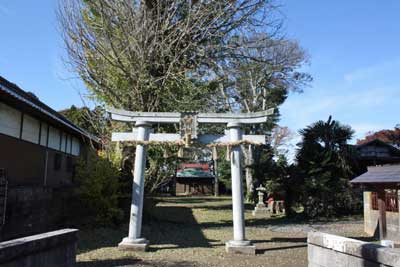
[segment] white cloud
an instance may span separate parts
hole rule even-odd
[[[364,67],[357,69],[345,74],[344,76],[344,80],[349,83],[363,81],[371,79],[375,79],[381,75],[387,75],[388,70],[389,71],[397,71],[400,64],[400,59],[396,58],[398,59],[394,59],[376,64]]]

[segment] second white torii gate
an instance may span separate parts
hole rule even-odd
[[[265,144],[265,135],[244,135],[241,128],[243,124],[251,125],[263,123],[267,121],[268,116],[273,114],[274,109],[255,113],[244,113],[240,114],[226,113],[194,113],[134,112],[109,108],[107,110],[111,115],[111,119],[126,122],[136,122],[136,128],[132,132],[124,133],[112,133],[112,141],[132,141],[137,143],[136,149],[130,218],[129,230],[128,237],[124,238],[118,246],[123,249],[142,250],[147,250],[149,241],[142,237],[141,233],[143,206],[144,184],[144,174],[146,163],[146,144],[149,142],[181,142],[184,140],[187,146],[193,140],[201,144],[224,144],[232,146],[230,158],[231,158],[232,200],[233,214],[233,240],[226,242],[226,251],[236,253],[255,254],[255,247],[250,241],[245,239],[244,206],[244,201],[242,179],[242,171],[241,162],[242,152],[240,146],[241,142],[248,142],[254,144]],[[227,124],[228,131],[223,135],[197,135],[197,127],[198,123],[217,124]],[[180,124],[181,134],[161,133],[152,133],[151,128],[152,123],[161,123]]]

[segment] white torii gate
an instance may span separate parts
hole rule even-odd
[[[150,142],[180,142],[184,141],[187,146],[193,141],[203,144],[211,145],[216,144],[232,146],[230,158],[231,162],[232,196],[233,216],[233,240],[226,242],[226,251],[236,253],[255,254],[255,247],[250,241],[245,239],[244,206],[244,201],[242,179],[242,171],[241,162],[242,152],[240,146],[243,142],[248,142],[254,144],[265,144],[265,135],[244,135],[241,128],[243,124],[251,125],[263,123],[267,121],[268,116],[273,114],[274,110],[270,109],[262,112],[237,114],[229,113],[200,113],[136,112],[108,108],[107,110],[111,115],[111,119],[124,122],[135,122],[136,127],[132,132],[124,133],[112,133],[112,141],[129,142],[137,142],[134,170],[134,177],[132,193],[129,230],[128,237],[124,238],[118,246],[123,249],[140,250],[146,250],[149,243],[141,234],[144,187],[144,174],[146,163],[146,145]],[[199,123],[216,124],[227,124],[228,131],[223,135],[197,135],[197,126]],[[181,134],[161,133],[153,133],[151,130],[151,123],[162,124],[180,124]]]

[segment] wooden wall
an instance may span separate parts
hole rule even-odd
[[[214,178],[176,178],[176,194],[197,195],[212,195],[213,193],[213,184]]]
[[[35,144],[53,149],[75,156],[79,156],[81,144],[77,138],[71,135],[66,133],[61,130],[35,118],[12,107],[0,102],[0,133],[9,136]]]
[[[4,135],[0,133],[0,168],[5,169],[9,182],[9,186],[37,185],[46,186],[59,186],[72,183],[73,173],[73,169],[68,168],[68,157],[73,165],[76,163],[76,157],[71,155],[47,148],[28,142]],[[56,156],[61,160],[59,169],[55,168]],[[47,167],[47,174],[46,171],[46,165]]]
[[[1,134],[0,135],[0,167],[6,170],[7,177],[9,181],[9,186],[26,185],[30,185],[34,184],[39,185],[43,184],[45,169],[45,148],[34,144]]]

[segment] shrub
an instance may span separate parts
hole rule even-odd
[[[119,176],[119,172],[115,165],[103,154],[98,155],[92,151],[90,151],[87,156],[86,160],[82,158],[78,161],[76,176],[76,184],[75,195],[80,204],[75,214],[77,214],[86,218],[77,218],[89,224],[107,225],[119,223],[123,217],[123,211],[118,206],[118,202],[120,195],[121,186]]]

